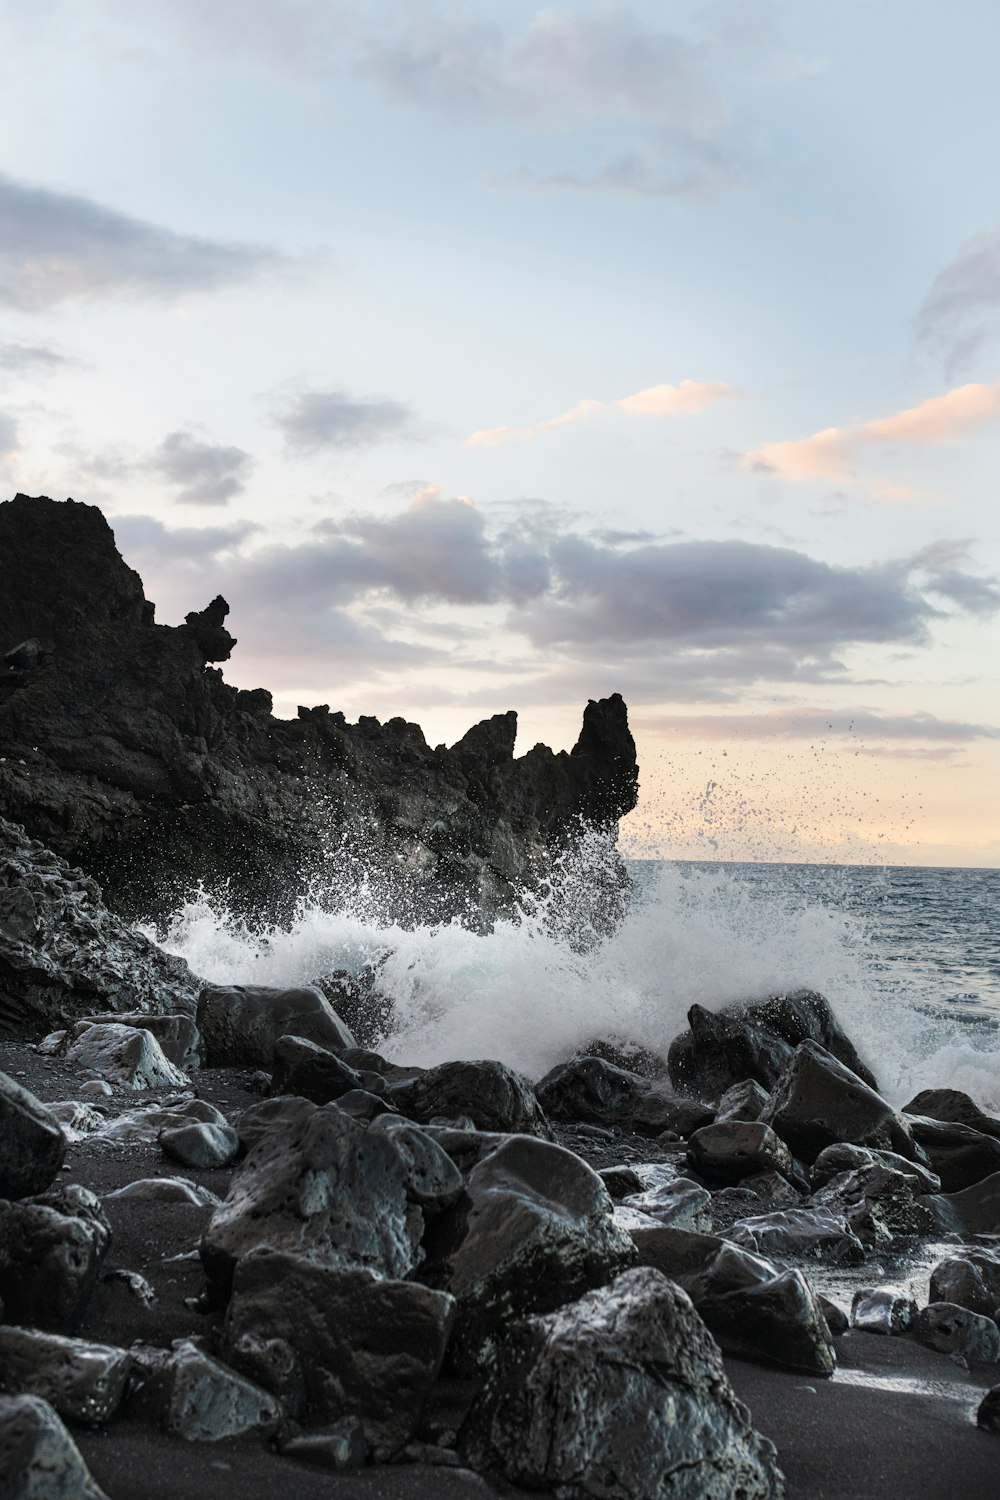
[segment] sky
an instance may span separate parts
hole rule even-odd
[[[0,0],[0,496],[43,494],[100,505],[165,624],[223,593],[239,645],[224,674],[239,686],[269,686],[284,716],[304,704],[420,721],[430,743],[452,743],[478,718],[517,708],[520,754],[537,741],[570,747],[587,699],[621,691],[638,741],[642,795],[622,834],[632,852],[671,856],[1000,866],[1000,541],[995,494],[1000,453],[999,11],[976,0],[671,0],[552,4],[438,0]]]

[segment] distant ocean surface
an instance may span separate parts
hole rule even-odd
[[[416,927],[400,925],[384,907],[376,870],[345,893],[316,886],[288,927],[242,921],[202,891],[175,912],[157,938],[209,981],[287,985],[308,983],[333,972],[374,973],[378,990],[393,1000],[393,1021],[378,1041],[387,1056],[426,1065],[450,1058],[499,1057],[535,1078],[601,1037],[662,1053],[682,1027],[692,1001],[712,1008],[805,985],[825,993],[887,1093],[899,1105],[923,1087],[955,1086],[1000,1112],[1000,870],[629,861],[632,890],[622,918],[609,929],[602,894],[613,865],[613,850],[596,835],[556,864],[541,895],[524,896],[521,910],[483,934],[454,923]]]

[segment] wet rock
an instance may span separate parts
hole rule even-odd
[[[907,1120],[912,1136],[924,1150],[934,1173],[940,1177],[942,1190],[946,1193],[959,1192],[1000,1170],[1000,1139],[960,1122],[939,1120],[907,1113]]]
[[[367,1445],[379,1461],[389,1458],[414,1436],[441,1366],[454,1314],[454,1298],[413,1282],[383,1280],[366,1271],[337,1271],[311,1265],[298,1256],[259,1250],[243,1258],[236,1272],[223,1338],[225,1357],[280,1396],[288,1412],[309,1427],[323,1427],[346,1416],[359,1419]]]
[[[622,1200],[620,1208],[630,1210],[661,1224],[707,1233],[712,1231],[712,1196],[704,1187],[686,1178],[677,1178],[669,1182],[649,1188],[638,1194],[631,1195]],[[623,1222],[616,1210],[616,1218]]]
[[[982,1316],[951,1303],[935,1302],[920,1310],[914,1319],[913,1330],[918,1342],[970,1364],[979,1363],[997,1363],[1000,1359],[1000,1329],[992,1318]]]
[[[266,1099],[247,1108],[235,1123],[242,1150],[249,1153],[271,1129],[296,1129],[312,1116],[316,1107],[312,1102],[296,1096],[279,1096]]]
[[[428,1070],[409,1083],[390,1085],[389,1094],[392,1107],[420,1122],[430,1122],[436,1117],[468,1116],[479,1131],[517,1133],[548,1137],[549,1129],[544,1113],[529,1082],[520,1074],[496,1060],[446,1062]]]
[[[704,1101],[678,1092],[667,1082],[655,1082],[649,1091],[638,1099],[627,1122],[627,1128],[638,1134],[665,1138],[669,1137],[686,1138],[698,1129],[712,1122],[714,1115],[713,1107]]]
[[[92,1015],[83,1017],[73,1030],[73,1037],[78,1036],[84,1024],[104,1024],[110,1019],[115,1023],[149,1031],[156,1039],[166,1058],[181,1071],[200,1068],[204,1061],[204,1047],[201,1036],[193,1017],[187,1014],[156,1014],[145,1010],[112,1015]]]
[[[71,1330],[83,1314],[94,1289],[112,1234],[95,1195],[73,1184],[26,1201],[0,1202],[0,1294],[8,1321],[55,1332]]]
[[[982,1399],[977,1411],[976,1421],[980,1428],[987,1431],[1000,1432],[1000,1384],[990,1388]]]
[[[366,1463],[368,1447],[361,1423],[355,1418],[346,1418],[325,1428],[311,1430],[294,1435],[280,1445],[282,1455],[321,1469],[336,1471],[360,1467]]]
[[[267,1129],[235,1173],[226,1200],[214,1214],[200,1247],[206,1272],[216,1295],[225,1299],[236,1263],[254,1248],[285,1250],[302,1255],[314,1264],[336,1269],[369,1268],[390,1279],[402,1279],[418,1264],[424,1219],[414,1200],[406,1164],[386,1132],[367,1131],[331,1104],[319,1108],[298,1100],[305,1108]]]
[[[108,1023],[87,1026],[67,1050],[66,1061],[88,1070],[121,1087],[136,1090],[170,1087],[183,1087],[189,1083],[187,1076],[167,1059],[152,1032],[130,1026]]]
[[[823,1294],[818,1294],[817,1300],[831,1334],[835,1338],[839,1337],[846,1333],[851,1326],[849,1314],[839,1304]]]
[[[810,1180],[814,1189],[821,1188],[834,1177],[863,1168],[879,1165],[915,1179],[922,1193],[935,1193],[941,1190],[941,1179],[926,1166],[893,1152],[844,1143],[838,1143],[824,1149],[815,1160],[810,1172]]]
[[[481,1353],[517,1316],[549,1310],[610,1279],[637,1259],[630,1238],[614,1221],[611,1202],[599,1177],[581,1159],[559,1146],[527,1136],[509,1136],[470,1171],[463,1197],[431,1226],[427,1240],[428,1260],[420,1278],[451,1292],[459,1304],[449,1358],[459,1373],[475,1373]]]
[[[860,1331],[883,1335],[894,1335],[909,1331],[917,1314],[917,1308],[913,1298],[889,1288],[863,1288],[854,1293],[851,1312],[851,1326]]]
[[[157,1421],[168,1434],[190,1442],[214,1442],[251,1433],[266,1436],[273,1434],[284,1416],[279,1402],[267,1391],[201,1349],[194,1340],[182,1340],[169,1355],[161,1350],[136,1347],[133,1351],[140,1375],[134,1404]]]
[[[52,1116],[58,1123],[68,1144],[76,1144],[87,1136],[103,1129],[107,1124],[107,1115],[82,1101],[67,1100],[50,1103],[46,1106]]]
[[[109,1120],[100,1131],[102,1139],[124,1145],[136,1145],[155,1144],[164,1130],[183,1127],[193,1122],[199,1122],[215,1125],[225,1125],[225,1118],[220,1111],[206,1101],[192,1098],[169,1104],[154,1103],[140,1109],[125,1111]]]
[[[937,1264],[931,1274],[929,1297],[931,1302],[947,1302],[959,1305],[978,1314],[991,1316],[1000,1305],[1000,1253],[983,1247],[966,1250],[961,1255],[947,1258]]]
[[[745,1178],[739,1186],[728,1187],[713,1192],[711,1210],[714,1227],[718,1233],[726,1233],[737,1222],[781,1209],[803,1206],[804,1195],[778,1172],[769,1172]]]
[[[559,1311],[524,1320],[491,1356],[485,1381],[462,1430],[459,1446],[474,1468],[502,1473],[511,1482],[535,1489],[550,1489],[578,1500],[631,1500],[640,1495],[670,1495],[678,1500],[720,1500],[740,1494],[746,1500],[768,1500],[784,1493],[773,1447],[750,1426],[748,1411],[733,1397],[717,1347],[683,1291],[649,1268],[638,1268]]]
[[[940,1121],[961,1123],[988,1135],[1000,1137],[1000,1118],[984,1112],[967,1093],[951,1089],[927,1089],[917,1094],[904,1108],[905,1114],[932,1118]]]
[[[733,1085],[724,1092],[720,1100],[715,1116],[715,1124],[722,1124],[738,1121],[753,1121],[758,1120],[769,1099],[769,1093],[754,1079],[748,1078]]]
[[[319,988],[312,986],[290,989],[247,986],[204,986],[198,997],[197,1020],[205,1045],[208,1065],[212,1067],[230,1066],[269,1069],[273,1068],[275,1044],[280,1036],[295,1035],[337,1054],[355,1046],[355,1039]]]
[[[386,1133],[406,1171],[408,1197],[426,1212],[439,1212],[456,1203],[464,1188],[463,1175],[442,1146],[426,1131],[397,1116],[385,1114],[372,1122],[371,1131]]]
[[[360,1073],[343,1063],[334,1052],[304,1038],[285,1034],[275,1041],[271,1089],[273,1094],[304,1097],[319,1105],[334,1101],[350,1091],[364,1088],[365,1082]]]
[[[860,1264],[865,1258],[864,1246],[851,1231],[843,1217],[816,1209],[791,1209],[744,1219],[731,1228],[730,1237],[734,1242],[765,1256],[815,1259],[836,1264]]]
[[[771,1097],[762,1117],[800,1158],[811,1163],[825,1147],[843,1142],[891,1150],[911,1159],[917,1154],[904,1119],[867,1083],[818,1044],[808,1039],[797,1047],[786,1069],[772,1087]]]
[[[583,1056],[558,1065],[542,1078],[536,1086],[538,1100],[546,1114],[554,1119],[612,1125],[619,1125],[627,1120],[639,1099],[651,1090],[649,1080],[599,1057]]]
[[[716,1235],[676,1227],[650,1223],[636,1226],[627,1231],[636,1249],[639,1264],[659,1270],[690,1293],[694,1278],[704,1272],[726,1243]]]
[[[44,1191],[54,1179],[63,1163],[66,1142],[58,1122],[35,1096],[6,1074],[0,1071],[0,1198],[20,1198]]]
[[[1000,1233],[1000,1171],[956,1193],[934,1195],[927,1198],[927,1205],[935,1214],[942,1229],[963,1235]]]
[[[834,1372],[836,1361],[832,1337],[817,1296],[800,1269],[779,1272],[772,1266],[741,1255],[735,1247],[724,1245],[708,1268],[697,1277],[690,1293],[699,1313],[726,1353],[767,1362],[825,1377]]]
[[[843,1216],[854,1233],[866,1244],[885,1244],[898,1236],[935,1233],[939,1226],[938,1215],[916,1176],[886,1167],[880,1160],[833,1178],[813,1194],[811,1202],[814,1208]]]
[[[0,816],[0,972],[0,1036],[21,1040],[38,1038],[87,1014],[98,1012],[129,1012],[138,1008],[187,1014],[193,1011],[198,985],[184,961],[168,955],[105,908],[98,885],[31,838],[21,828]],[[2,782],[12,778],[11,751],[6,749],[7,762],[0,766],[0,812],[4,801]],[[30,785],[37,788],[34,765]]]
[[[124,1201],[183,1205],[193,1207],[215,1207],[220,1205],[222,1200],[207,1188],[188,1179],[174,1176],[137,1179],[116,1190],[106,1194],[103,1201],[108,1204]]]
[[[0,1491],[7,1500],[109,1500],[94,1479],[69,1433],[49,1403],[33,1394],[0,1398]]]
[[[798,1045],[811,1039],[874,1089],[878,1085],[837,1020],[825,998],[813,991],[799,990],[762,1001],[726,1007],[715,1013],[695,1004],[688,1012],[689,1030],[674,1039],[668,1053],[668,1069],[672,1084],[689,1093],[718,1099],[730,1088],[750,1078],[769,1091],[786,1069]]]
[[[173,1127],[160,1131],[159,1142],[165,1155],[183,1165],[198,1169],[223,1168],[234,1162],[240,1150],[240,1139],[232,1126],[198,1122]]]
[[[759,1121],[739,1121],[733,1120],[704,1127],[693,1134],[688,1143],[688,1161],[691,1168],[711,1181],[724,1184],[732,1184],[754,1175],[773,1171],[792,1176],[795,1170],[791,1154],[787,1146],[769,1126]]]
[[[130,1367],[128,1351],[109,1346],[14,1326],[0,1326],[0,1395],[30,1394],[46,1400],[63,1420],[93,1425],[106,1423],[118,1408],[123,1396]]]
[[[336,1107],[360,1123],[367,1124],[384,1115],[395,1115],[395,1107],[383,1097],[363,1089],[352,1089],[338,1097],[335,1103]]]

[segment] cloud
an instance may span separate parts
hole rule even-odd
[[[971,363],[992,344],[1000,332],[1000,224],[970,238],[961,245],[955,257],[936,275],[917,317],[917,337],[942,363],[948,374]]]
[[[225,242],[183,234],[137,219],[81,196],[27,184],[0,173],[0,302],[22,311],[37,312],[69,300],[144,296],[169,299],[191,292],[212,291],[239,284],[281,268],[283,257],[268,247]]]
[[[466,439],[467,446],[501,446],[513,441],[530,439],[542,433],[590,419],[605,413],[619,411],[634,415],[654,415],[661,416],[696,413],[717,402],[736,398],[741,394],[725,382],[718,381],[702,382],[686,379],[677,384],[661,384],[643,389],[631,395],[607,402],[586,398],[560,415],[529,426],[519,427],[500,426],[475,432]]]
[[[741,456],[741,466],[747,470],[796,482],[816,480],[852,480],[855,464],[865,449],[873,446],[933,444],[957,440],[1000,415],[1000,383],[990,385],[970,383],[886,417],[849,428],[828,427],[807,438],[768,444]],[[876,492],[875,498],[901,499],[898,493],[889,496]]]
[[[251,522],[234,522],[226,525],[202,527],[169,527],[154,517],[138,514],[124,514],[112,517],[111,522],[119,548],[127,560],[140,571],[150,563],[195,564],[200,567],[216,563],[221,556],[238,550],[248,538],[260,531],[260,526]]]
[[[340,388],[329,391],[303,391],[286,399],[272,414],[270,420],[283,434],[286,452],[296,456],[306,456],[326,451],[341,451],[357,449],[400,436],[412,427],[413,418],[409,407],[395,400],[355,398]]]
[[[1000,727],[975,723],[942,719],[928,712],[890,715],[867,709],[827,709],[804,707],[753,714],[732,713],[662,716],[641,720],[645,727],[693,738],[712,740],[730,740],[736,737],[753,740],[790,739],[824,740],[829,737],[867,738],[942,743],[946,745],[962,744],[977,740],[1000,740]]]
[[[18,427],[16,419],[7,413],[0,412],[0,458],[8,459],[16,455],[19,449],[19,438]]]
[[[55,351],[41,346],[18,344],[0,344],[0,374],[50,373],[56,369],[67,365],[71,362]]]
[[[225,505],[232,498],[243,491],[253,465],[253,459],[246,451],[234,446],[225,446],[201,439],[186,431],[174,431],[166,436],[149,462],[149,467],[177,488],[176,503],[200,506]]]

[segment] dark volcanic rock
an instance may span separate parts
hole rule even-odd
[[[4,1073],[0,1072],[0,1198],[20,1198],[44,1191],[54,1179],[63,1162],[66,1140],[56,1119],[36,1097]]]
[[[650,1090],[650,1080],[598,1057],[576,1057],[552,1069],[536,1086],[536,1092],[540,1103],[547,1114],[554,1119],[589,1122],[606,1125],[619,1125],[628,1118],[640,1098]]]
[[[8,1321],[53,1331],[70,1331],[81,1317],[92,1294],[112,1233],[95,1194],[76,1186],[67,1186],[37,1197],[12,1203],[0,1201],[0,1296]]]
[[[611,1201],[599,1177],[580,1159],[560,1146],[522,1135],[507,1138],[471,1170],[463,1197],[432,1225],[427,1242],[428,1260],[419,1277],[454,1294],[458,1305],[450,1358],[459,1373],[474,1373],[483,1350],[502,1333],[511,1320],[528,1313],[549,1311],[592,1287],[603,1284],[637,1259],[632,1243],[613,1218]]]
[[[256,1067],[270,1070],[273,1065],[275,1044],[280,1037],[289,1034],[312,1042],[332,1052],[339,1053],[355,1046],[355,1038],[336,1013],[321,990],[312,986],[290,989],[247,986],[205,986],[198,995],[197,1022],[205,1044],[208,1066]]]
[[[169,1354],[157,1348],[132,1347],[138,1374],[135,1405],[155,1420],[168,1434],[192,1442],[214,1442],[248,1433],[272,1435],[284,1416],[279,1402],[266,1390],[204,1351],[194,1340],[182,1340]]]
[[[408,1083],[389,1086],[389,1098],[393,1107],[419,1121],[428,1122],[437,1117],[468,1117],[479,1131],[532,1134],[548,1137],[549,1127],[531,1084],[523,1076],[498,1060],[446,1062],[428,1070]]]
[[[492,1356],[485,1383],[460,1434],[463,1453],[475,1468],[502,1472],[510,1481],[535,1489],[552,1489],[567,1500],[634,1500],[638,1496],[671,1496],[673,1500],[774,1500],[785,1492],[773,1447],[750,1426],[748,1411],[733,1397],[717,1346],[683,1292],[652,1269],[639,1268],[557,1312],[523,1321]]]
[[[975,1313],[990,1316],[1000,1307],[1000,1252],[983,1247],[968,1249],[958,1256],[950,1257],[938,1263],[931,1274],[929,1298],[931,1302],[945,1302],[960,1305]]]
[[[692,1169],[714,1182],[731,1184],[756,1174],[777,1171],[785,1175],[796,1175],[792,1157],[788,1147],[769,1126],[759,1121],[739,1121],[733,1120],[704,1127],[693,1134],[688,1144],[688,1162]]]
[[[636,804],[637,770],[625,705],[618,695],[587,705],[580,737],[569,754],[537,746],[515,760],[516,714],[499,714],[470,730],[451,750],[429,747],[417,725],[364,717],[356,726],[320,705],[289,722],[272,718],[269,693],[236,690],[208,663],[227,659],[235,642],[225,627],[227,604],[220,597],[176,627],[155,624],[138,575],[121,560],[108,524],[96,507],[20,495],[0,507],[0,651],[8,652],[34,636],[54,649],[0,675],[0,740],[7,752],[0,770],[0,812],[98,877],[116,908],[131,915],[153,915],[197,881],[228,882],[231,899],[276,913],[289,912],[313,872],[354,882],[349,859],[331,865],[323,856],[353,832],[364,856],[384,848],[387,868],[400,871],[400,898],[443,913],[463,910],[470,896],[485,906],[503,904],[537,873],[546,850],[573,836],[581,820],[609,828]]]
[[[947,1193],[958,1192],[1000,1171],[1000,1139],[967,1124],[917,1115],[908,1111],[905,1116],[912,1136],[926,1153],[933,1171],[940,1177],[942,1190]]]
[[[456,1305],[450,1295],[412,1282],[380,1279],[368,1272],[337,1270],[314,1266],[294,1255],[257,1250],[244,1258],[237,1269],[223,1337],[225,1357],[280,1398],[288,1414],[310,1427],[325,1426],[345,1416],[359,1417],[367,1444],[378,1460],[386,1460],[414,1436],[442,1363]]]
[[[170,1127],[160,1133],[159,1142],[165,1156],[181,1164],[196,1169],[208,1169],[226,1167],[236,1160],[240,1147],[239,1136],[230,1125],[192,1121],[190,1124]]]
[[[96,1425],[106,1422],[118,1408],[123,1396],[131,1362],[127,1351],[110,1346],[19,1327],[0,1326],[0,1394],[30,1394],[47,1400],[63,1420]]]
[[[318,1105],[337,1100],[349,1091],[364,1088],[363,1076],[344,1063],[332,1052],[302,1037],[286,1034],[275,1041],[271,1088],[273,1094],[305,1097]]]
[[[860,1331],[884,1335],[896,1335],[910,1330],[917,1312],[916,1305],[911,1297],[888,1288],[863,1288],[856,1292],[852,1301],[851,1325]]]
[[[997,1363],[1000,1359],[1000,1329],[992,1318],[974,1313],[965,1308],[946,1302],[931,1303],[917,1313],[913,1325],[916,1338],[927,1346],[970,1363]]]
[[[155,1036],[145,1029],[108,1022],[100,1025],[86,1025],[66,1053],[66,1061],[122,1087],[134,1090],[186,1086],[189,1082],[187,1076],[166,1058]]]
[[[983,1111],[967,1093],[951,1089],[930,1089],[919,1092],[904,1108],[904,1113],[964,1124],[988,1135],[1000,1137],[1000,1119]]]
[[[787,1144],[797,1157],[812,1162],[825,1147],[842,1142],[891,1150],[912,1160],[917,1154],[905,1121],[867,1082],[813,1040],[800,1043],[774,1087],[762,1117]]]
[[[756,1002],[726,1007],[715,1013],[695,1004],[688,1012],[689,1030],[676,1036],[668,1051],[669,1079],[681,1090],[718,1099],[730,1088],[751,1078],[769,1092],[788,1066],[796,1048],[806,1040],[817,1043],[873,1088],[878,1088],[874,1078],[861,1059],[823,996],[805,989]]]
[[[832,1375],[837,1363],[832,1338],[818,1299],[802,1271],[795,1269],[762,1275],[757,1279],[730,1277],[725,1273],[733,1251],[722,1251],[692,1295],[699,1314],[727,1353],[773,1363],[825,1377]]]
[[[941,1179],[927,1167],[893,1152],[839,1142],[824,1149],[815,1160],[810,1172],[810,1180],[814,1188],[821,1188],[834,1177],[878,1164],[912,1178],[921,1192],[935,1193],[941,1190]]]
[[[109,1500],[93,1478],[71,1436],[56,1413],[47,1401],[31,1394],[0,1398],[0,1491],[7,1500]]]
[[[991,1388],[983,1398],[977,1411],[977,1424],[981,1429],[994,1432],[1000,1432],[1000,1384]]]
[[[36,1038],[93,1012],[132,1012],[137,1009],[193,1014],[198,984],[183,960],[168,955],[105,909],[99,887],[11,823],[0,817],[0,1037]],[[0,781],[10,762],[10,754],[0,766]],[[0,723],[3,715],[0,677]]]

